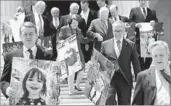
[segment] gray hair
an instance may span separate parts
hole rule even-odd
[[[70,11],[73,10],[74,7],[77,7],[79,10],[79,6],[76,2],[72,2],[74,3],[71,3],[70,7]]]
[[[118,10],[118,6],[114,4],[112,4],[109,9],[110,9],[110,11],[115,8],[117,10]]]
[[[160,41],[156,41],[152,43],[149,45],[148,49],[152,55],[152,50],[157,47],[165,48],[166,52],[170,58],[170,51],[167,43],[164,41],[158,40]]]
[[[36,8],[38,6],[45,6],[46,8],[46,3],[43,1],[37,1],[35,4]]]
[[[99,11],[100,15],[102,12],[107,12],[109,15],[109,11],[107,7],[101,7]]]
[[[57,7],[53,7],[51,10],[51,15],[52,13],[52,12],[57,11],[59,11],[59,8]]]

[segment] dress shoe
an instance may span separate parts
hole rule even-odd
[[[76,87],[76,86],[74,88],[79,91],[83,91],[79,88]]]

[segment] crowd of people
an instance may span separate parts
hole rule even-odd
[[[94,48],[103,54],[107,58],[119,66],[116,71],[112,78],[109,89],[107,98],[106,105],[128,105],[133,104],[140,105],[171,105],[170,89],[171,81],[170,65],[169,61],[170,55],[170,51],[168,46],[166,42],[162,41],[155,41],[149,45],[149,49],[151,56],[147,58],[141,57],[140,44],[140,34],[139,30],[142,26],[137,23],[143,22],[149,22],[151,26],[158,22],[155,11],[147,7],[145,0],[138,0],[140,5],[137,7],[131,9],[129,17],[126,17],[119,14],[119,10],[116,4],[112,4],[109,8],[104,0],[96,0],[99,8],[98,12],[90,8],[89,7],[89,0],[80,0],[80,5],[75,2],[71,3],[69,9],[69,13],[63,16],[60,16],[60,8],[54,6],[51,10],[51,18],[46,18],[48,17],[43,14],[47,4],[43,1],[38,1],[33,5],[26,8],[19,7],[16,14],[14,16],[14,20],[21,19],[17,17],[24,13],[23,21],[21,25],[18,29],[18,35],[23,44],[23,49],[11,52],[4,55],[4,60],[5,62],[3,72],[1,77],[0,86],[2,92],[7,99],[11,95],[15,94],[10,86],[11,75],[12,67],[12,57],[19,57],[44,60],[49,60],[56,61],[58,57],[57,45],[61,43],[66,39],[73,35],[76,35],[79,52],[83,69],[82,69],[73,75],[70,75],[68,78],[69,95],[73,94],[73,89],[81,91],[80,84],[85,68],[85,63],[89,62]],[[125,22],[136,22],[136,41],[134,42],[129,39],[125,37],[126,32],[125,29]],[[131,102],[131,96],[133,84],[132,67],[134,72],[136,81],[136,85],[132,104]],[[49,40],[52,45],[52,54],[42,49],[42,46],[48,46]],[[74,77],[76,74],[76,83],[74,87]],[[16,43],[15,39],[12,40]],[[81,5],[81,11],[79,11]],[[117,101],[116,98],[116,93],[117,95]],[[27,98],[29,99],[29,95]]]

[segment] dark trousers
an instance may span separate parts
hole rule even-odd
[[[115,72],[115,73],[112,79],[110,89],[109,87],[108,95],[106,103],[106,105],[117,105],[117,103],[118,102],[118,105],[131,105],[131,97],[132,85],[129,85],[126,80],[120,72]],[[117,101],[116,100],[116,93],[118,98],[118,101]]]
[[[57,36],[58,35],[54,34],[51,36],[52,48],[53,49],[52,53],[53,51],[52,55],[53,53],[52,58],[54,60],[56,60],[58,53],[57,54],[56,44],[57,46],[56,41]]]

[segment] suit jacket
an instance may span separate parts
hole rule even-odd
[[[90,60],[93,48],[93,43],[95,42],[92,41],[87,44],[83,44],[81,45],[85,60],[85,62],[88,62]],[[90,9],[88,16],[86,27],[86,33],[91,23],[91,21],[97,18],[97,12],[93,10]],[[85,49],[85,45],[88,45],[88,50]],[[88,36],[86,34],[83,36]]]
[[[90,9],[87,21],[86,27],[86,31],[87,31],[91,23],[91,21],[97,18],[97,12],[93,10]]]
[[[24,21],[26,21],[24,22],[29,21],[35,24],[36,25],[35,21],[35,17],[32,9],[32,6],[29,6],[31,7],[27,7],[25,10],[25,14],[26,14]],[[42,16],[44,23],[44,36],[47,37],[45,36],[50,36],[49,31],[49,23],[50,23],[47,17],[43,15]]]
[[[153,20],[157,22],[158,20],[156,16],[156,12],[155,11],[148,8],[147,9],[147,15],[145,19],[141,11],[141,8],[139,7],[134,7],[136,8],[132,8],[129,16],[129,20],[133,22],[138,22],[136,23],[141,22],[151,22],[149,21]]]
[[[119,19],[123,22],[129,22],[129,19],[127,17],[119,15]],[[112,24],[113,24],[113,20],[111,16],[109,19]]]
[[[76,18],[78,21],[78,26],[81,30],[82,34],[85,35],[86,33],[86,24],[84,19],[79,15],[77,15]],[[61,27],[67,25],[68,25],[68,21],[71,17],[69,14],[67,15],[61,16],[61,21],[60,19],[61,23]]]
[[[135,105],[154,105],[154,103],[156,95],[157,88],[156,87],[156,79],[155,68],[156,67],[152,66],[150,68],[146,70],[139,73],[138,73],[137,77],[137,81],[134,93],[133,101],[132,104]],[[171,65],[170,63],[170,67],[171,69]]]
[[[0,87],[2,91],[3,94],[7,97],[8,97],[6,94],[6,90],[8,86],[9,88],[10,83],[9,85],[11,79],[12,63],[13,56],[14,57],[23,57],[23,49],[18,50],[13,52],[8,53],[4,56],[4,60],[5,62],[3,71],[0,83]],[[36,59],[45,60],[51,60],[51,56],[52,58],[51,54],[48,53],[44,51],[38,46],[37,47],[37,51],[35,59],[36,57]]]
[[[91,23],[89,28],[87,32],[87,36],[93,41],[95,42],[95,47],[99,52],[101,48],[101,44],[102,42],[97,41],[97,39],[95,37],[95,33],[99,33],[103,38],[103,41],[113,38],[113,36],[112,25],[109,21],[108,19],[108,28],[106,32],[104,29],[103,24],[101,20],[100,19],[100,18],[93,20]]]
[[[134,69],[135,78],[137,74],[137,73],[141,71],[137,53],[135,43],[134,43],[131,41],[127,39],[123,39],[122,47],[119,58],[118,59],[114,48],[114,39],[110,39],[108,40],[103,42],[102,45],[101,53],[115,64],[115,69],[120,71],[126,80],[129,85],[132,85],[132,80],[131,65],[131,61]],[[112,85],[112,80],[111,83]]]
[[[84,66],[85,60],[84,62],[84,58],[81,47],[81,44],[87,43],[89,41],[85,39],[84,38],[82,34],[80,29],[77,29],[76,33],[78,34],[76,34],[78,47],[81,59],[81,60]],[[58,39],[60,40],[64,40],[68,38],[74,34],[70,26],[68,24],[67,26],[63,26],[61,29]]]
[[[50,29],[49,33],[51,37],[52,46],[53,50],[53,58],[56,59],[57,57],[57,51],[56,47],[57,43],[57,38],[58,38],[61,26],[60,18],[62,17],[59,17],[59,25],[57,29],[56,28],[53,24],[53,18],[51,18],[51,20],[49,24],[50,24],[49,27],[49,31]]]

